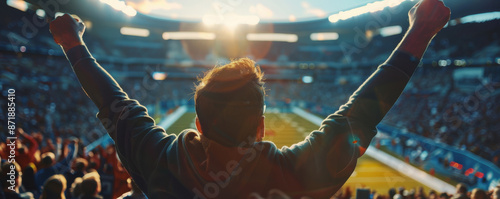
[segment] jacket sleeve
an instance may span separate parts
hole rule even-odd
[[[30,135],[25,133],[21,134],[30,144],[28,152],[28,155],[31,162],[34,158],[34,156],[39,147],[39,145],[37,141]]]
[[[87,50],[86,46],[81,45],[68,50],[66,54],[83,89],[89,97],[99,109],[98,117],[108,133],[115,143],[120,160],[139,186],[142,189],[147,193],[146,181],[150,178],[160,156],[165,153],[165,149],[176,139],[176,135],[167,135],[163,128],[156,126],[154,119],[149,116],[146,108],[137,101],[129,98],[119,85],[105,69],[100,66]]]
[[[419,60],[404,52],[395,51],[386,62],[380,65],[377,69],[352,95],[346,104],[342,105],[339,110],[327,117],[322,123],[319,129],[314,131],[301,142],[293,145],[289,148],[285,147],[281,149],[283,156],[283,165],[287,165],[296,178],[306,186],[310,188],[319,188],[327,184],[341,186],[348,178],[356,166],[357,160],[365,151],[376,133],[376,126],[395,103],[405,87],[418,64]]]
[[[71,166],[71,163],[74,158],[76,158],[77,150],[78,150],[75,145],[76,144],[71,144],[67,146],[69,150],[68,154],[61,160],[54,165],[54,166],[58,172],[59,172],[62,174],[70,170]]]
[[[403,91],[418,65],[420,60],[407,53],[399,51],[395,51],[384,64],[380,65],[376,71],[352,94],[348,102],[340,107],[340,109],[326,119],[339,116],[347,118],[353,131],[359,128],[367,130],[354,132],[356,137],[355,141],[364,150],[369,146],[371,139],[376,135],[376,127],[395,103]],[[362,150],[360,156],[365,152]]]

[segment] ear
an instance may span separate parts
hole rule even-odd
[[[259,125],[257,129],[256,137],[256,141],[258,142],[262,141],[263,137],[265,137],[265,116],[261,116],[259,123]]]
[[[200,121],[199,120],[197,116],[195,120],[196,127],[199,133],[202,134],[203,134],[201,127]]]

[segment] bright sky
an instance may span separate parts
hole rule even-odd
[[[286,22],[293,21],[301,21],[328,17],[331,14],[363,5],[376,0],[126,0],[127,4],[133,7],[138,11],[144,14],[148,14],[156,17],[173,19],[201,21],[204,16],[215,16],[223,18],[237,16],[255,16],[259,17],[261,21]]]

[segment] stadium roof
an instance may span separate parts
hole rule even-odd
[[[384,27],[403,26],[399,29],[405,30],[408,23],[407,12],[418,0],[299,0],[255,0],[251,1],[235,0],[212,0],[208,1],[196,0],[97,0],[77,1],[73,0],[57,1],[56,5],[51,5],[35,0],[7,0],[7,4],[11,2],[27,2],[34,6],[29,8],[38,12],[42,8],[51,18],[51,13],[62,12],[76,14],[93,26],[103,38],[114,40],[122,27],[129,27],[147,29],[149,38],[161,39],[164,32],[213,32],[223,39],[228,29],[236,30],[234,35],[243,37],[247,33],[264,33],[269,32],[298,34],[300,42],[314,32],[334,32],[340,34],[341,39],[352,40],[352,36],[356,34],[354,26],[363,29],[376,29]],[[446,5],[450,7],[452,11],[451,19],[455,22],[463,17],[500,10],[500,5],[497,0],[444,0]],[[377,27],[367,26],[373,22],[378,23]],[[89,26],[88,31],[92,31]],[[247,23],[238,23],[242,21]]]
[[[238,0],[212,0],[208,1],[198,0],[99,0],[77,1],[72,0],[56,1],[55,5],[35,0],[7,0],[7,3],[12,2],[20,3],[25,1],[48,12],[53,11],[73,13],[90,20],[105,23],[124,25],[129,24],[137,24],[144,27],[161,23],[175,22],[188,23],[219,23],[222,19],[224,24],[236,23],[247,20],[249,25],[260,24],[279,24],[292,22],[297,25],[310,24],[320,29],[325,27],[317,26],[316,22],[327,19],[332,23],[366,13],[376,13],[390,7],[400,7],[406,9],[416,3],[419,0],[287,0],[254,0],[250,1]],[[444,0],[446,5],[452,9],[452,19],[469,15],[500,10],[500,4],[495,0]],[[398,19],[407,20],[406,12],[398,12],[401,17],[392,18],[393,23],[398,23]],[[354,17],[360,19],[364,17]]]
[[[264,22],[291,22],[324,18],[331,14],[361,6],[376,1],[374,0],[315,0],[253,0],[249,1],[239,0],[216,0],[210,1],[188,0],[126,0],[126,4],[131,6],[141,13],[160,18],[199,21],[215,16],[219,17],[234,16],[252,16],[257,17]]]

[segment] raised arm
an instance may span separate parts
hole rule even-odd
[[[448,22],[450,15],[450,9],[444,5],[442,1],[436,0],[422,0],[415,5],[408,13],[410,26],[408,30],[401,41],[387,61],[383,64],[356,90],[347,103],[340,107],[334,115],[339,115],[347,117],[368,129],[375,129],[375,126],[379,123],[394,104],[402,92],[420,61],[428,45],[432,39],[442,28]],[[374,134],[361,136],[360,143],[363,147],[367,147]],[[363,137],[370,139],[363,140]]]
[[[78,142],[75,140],[70,140],[72,141],[68,141],[68,144],[64,143],[64,148],[68,148],[63,150],[68,152],[67,153],[63,153],[59,161],[54,165],[58,172],[63,173],[64,173],[70,170],[71,167],[70,166],[73,159],[75,159],[78,152]]]
[[[381,64],[375,72],[354,92],[347,103],[341,106],[339,110],[327,117],[317,131],[313,131],[304,141],[290,147],[281,149],[284,155],[283,165],[289,165],[290,169],[301,182],[309,182],[302,186],[315,190],[329,190],[334,192],[347,180],[354,170],[359,156],[363,155],[376,133],[376,126],[383,118],[399,97],[417,66],[430,41],[449,19],[450,11],[440,0],[422,0],[409,11],[409,18],[410,26],[400,43],[385,63]],[[322,197],[311,193],[312,197]]]
[[[68,59],[71,63],[81,85],[86,93],[99,109],[101,111],[104,109],[108,109],[112,103],[128,99],[127,94],[123,91],[119,85],[107,71],[96,63],[92,56],[88,51],[82,39],[85,29],[85,25],[78,18],[74,18],[68,14],[64,14],[63,16],[57,18],[50,23],[50,30],[54,38],[55,42],[61,45]]]
[[[163,128],[156,126],[154,119],[149,116],[146,108],[137,101],[129,98],[119,85],[107,71],[99,65],[89,52],[84,43],[82,37],[86,26],[79,20],[67,14],[57,18],[50,23],[50,30],[54,38],[55,42],[61,45],[83,89],[89,97],[99,109],[98,117],[110,136],[115,142],[116,148],[122,162],[142,190],[147,191],[146,183],[149,178],[154,177],[152,173],[157,165],[155,161],[160,160],[159,155],[176,139],[175,135],[168,136]]]
[[[24,132],[25,131],[21,128],[17,128],[16,130],[18,131],[20,136],[24,137],[30,144],[28,152],[30,160],[31,162],[33,159],[35,154],[39,147],[39,145],[37,141],[30,135]]]

